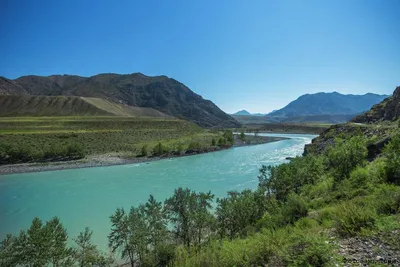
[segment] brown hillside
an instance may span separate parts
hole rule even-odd
[[[93,98],[62,96],[41,96],[19,95],[0,95],[0,116],[131,116],[135,117],[139,116],[160,117],[171,117],[156,110],[149,108],[130,107],[130,106],[113,103],[109,101],[97,98]]]

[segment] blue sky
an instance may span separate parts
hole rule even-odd
[[[228,113],[245,108],[251,112],[266,112],[280,108],[304,93],[337,91],[343,93],[363,94],[369,92],[391,94],[400,81],[400,0],[281,0],[221,1],[198,0],[167,1],[163,0],[129,1],[118,0],[108,1],[71,0],[67,1],[41,0],[32,1],[10,0],[0,0],[0,75],[12,78],[30,74],[40,75],[69,74],[88,76],[100,73],[126,73],[141,72],[147,75],[166,75],[180,81],[205,98],[211,100]]]

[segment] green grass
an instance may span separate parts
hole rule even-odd
[[[16,117],[14,118],[0,118],[0,144],[13,147],[35,151],[49,149],[55,146],[60,146],[65,147],[71,145],[77,145],[83,148],[84,154],[89,155],[111,153],[115,153],[130,156],[135,156],[139,154],[140,150],[143,145],[148,145],[150,150],[157,144],[161,142],[170,152],[180,145],[183,149],[187,149],[191,142],[200,142],[205,149],[210,146],[213,138],[217,139],[220,133],[211,133],[190,122],[175,119],[165,118],[143,118],[121,117]]]

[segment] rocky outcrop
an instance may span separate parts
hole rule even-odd
[[[380,103],[375,105],[367,112],[358,116],[351,120],[352,122],[359,123],[373,123],[385,121],[394,121],[400,118],[400,86],[395,89],[395,90],[392,96],[389,97]]]

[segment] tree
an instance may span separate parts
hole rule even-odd
[[[214,197],[211,191],[207,193],[200,193],[196,195],[196,201],[193,214],[193,219],[194,225],[193,229],[194,231],[195,241],[199,246],[201,243],[203,238],[206,234],[207,230],[210,231],[214,223],[215,218],[210,211],[212,207],[211,203]]]
[[[244,231],[247,226],[254,225],[264,214],[266,210],[266,198],[259,190],[253,191],[249,190],[245,190],[241,192],[232,191],[228,192],[228,196],[225,198],[217,199],[218,207],[217,205],[216,212],[219,232],[222,237],[228,236],[231,239],[235,238]]]
[[[113,263],[112,259],[108,259],[104,256],[98,250],[96,246],[91,243],[91,238],[93,233],[87,226],[84,231],[79,234],[77,238],[74,238],[74,241],[79,248],[73,250],[74,257],[78,263],[80,267],[95,266],[108,266]]]
[[[148,201],[141,207],[143,210],[147,224],[148,231],[149,235],[149,243],[157,255],[157,249],[160,244],[165,240],[167,233],[166,220],[164,210],[161,202],[157,202],[153,195],[150,195]]]
[[[69,262],[69,258],[71,254],[71,250],[67,246],[67,242],[68,236],[66,230],[61,223],[58,217],[54,217],[49,221],[45,224],[44,230],[49,237],[48,241],[49,241],[48,247],[49,249],[48,253],[50,254],[51,261],[54,267],[61,266],[65,261]]]
[[[187,188],[185,189],[179,188],[174,190],[174,195],[165,201],[165,210],[167,218],[171,221],[175,228],[175,232],[177,239],[181,239],[183,243],[189,247],[191,243],[190,232],[190,203],[192,200],[192,192]]]
[[[124,209],[118,208],[114,214],[110,217],[112,225],[111,232],[109,236],[109,246],[113,253],[117,250],[121,250],[121,257],[124,259],[128,258],[132,267],[134,266],[135,262],[143,263],[147,250],[147,241],[146,243],[147,233],[146,224],[143,213],[140,208],[132,207],[129,214],[125,213]]]
[[[178,188],[175,191],[173,196],[165,201],[165,209],[167,217],[171,222],[174,225],[176,238],[188,247],[195,243],[201,243],[205,230],[210,229],[213,219],[210,210],[212,200],[214,196],[211,192],[198,194],[194,191],[187,189]]]
[[[124,209],[118,208],[115,212],[110,218],[112,225],[111,233],[108,237],[109,241],[109,246],[113,253],[119,249],[121,252],[121,256],[123,259],[128,258],[130,262],[132,267],[134,267],[135,258],[136,252],[134,245],[131,241],[131,234],[129,226],[128,216],[125,213]]]
[[[20,259],[17,249],[17,238],[13,236],[9,233],[4,240],[0,242],[0,266],[17,266],[18,264],[18,259]]]
[[[243,131],[241,131],[240,136],[240,140],[244,142],[245,140],[245,135]]]

